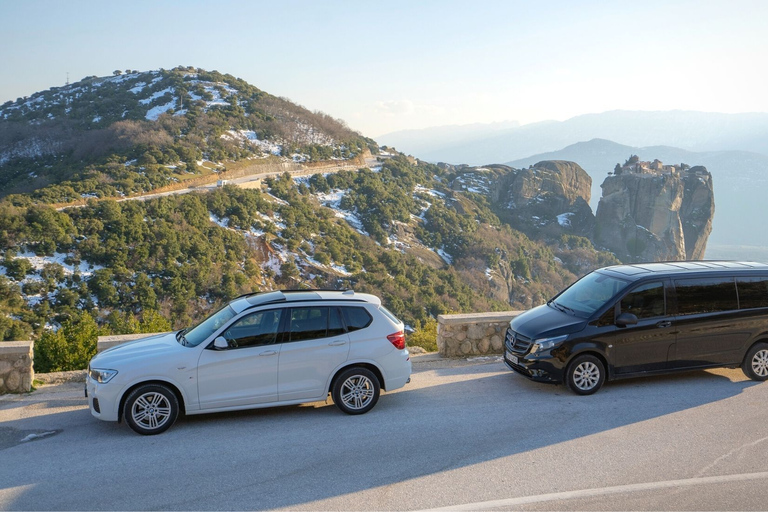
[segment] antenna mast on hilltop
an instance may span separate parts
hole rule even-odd
[[[66,84],[68,87],[69,83],[69,72],[66,72]]]

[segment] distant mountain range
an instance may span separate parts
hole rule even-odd
[[[568,160],[578,162],[592,177],[592,197],[590,204],[595,212],[601,195],[600,187],[608,172],[613,170],[616,163],[624,163],[630,155],[637,155],[642,160],[658,159],[665,163],[685,163],[689,165],[703,165],[712,173],[716,207],[708,257],[715,257],[710,254],[718,246],[768,246],[768,231],[756,227],[756,221],[764,216],[763,202],[768,190],[768,155],[744,151],[720,151],[694,152],[668,146],[633,147],[620,144],[608,140],[594,139],[587,142],[580,142],[558,150],[507,162],[512,167],[527,167],[543,160]],[[738,257],[724,253],[722,257]]]
[[[376,138],[379,142],[431,162],[478,165],[497,163],[524,158],[532,154],[558,150],[572,144],[597,138],[606,139],[630,146],[641,147],[663,145],[701,152],[736,150],[768,154],[768,113],[725,114],[688,111],[633,111],[617,110],[602,113],[581,115],[564,121],[546,121],[519,126],[498,124],[438,127],[421,130],[410,130],[390,133]]]

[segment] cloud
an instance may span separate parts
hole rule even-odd
[[[376,112],[386,115],[393,116],[405,115],[413,113],[415,109],[413,102],[406,100],[390,100],[386,101],[380,101],[376,103]]]

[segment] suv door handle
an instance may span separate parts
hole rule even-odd
[[[269,351],[262,352],[258,355],[261,356],[272,356],[277,354],[277,351],[273,350],[269,350]]]
[[[345,344],[347,342],[343,340],[337,340],[328,343],[329,346],[340,346]]]
[[[672,324],[672,322],[670,321],[661,321],[657,323],[657,327],[662,328],[670,327]]]

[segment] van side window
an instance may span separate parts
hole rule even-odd
[[[658,317],[666,315],[666,304],[665,299],[664,286],[662,282],[653,282],[644,284],[634,289],[622,298],[620,305],[621,312],[634,314],[639,319]]]
[[[737,278],[737,286],[739,302],[739,309],[763,308],[768,307],[768,278],[762,277],[747,277],[745,278]]]
[[[685,315],[735,310],[739,308],[734,277],[718,277],[716,278],[700,278],[675,280],[675,286],[677,294],[678,314]]]

